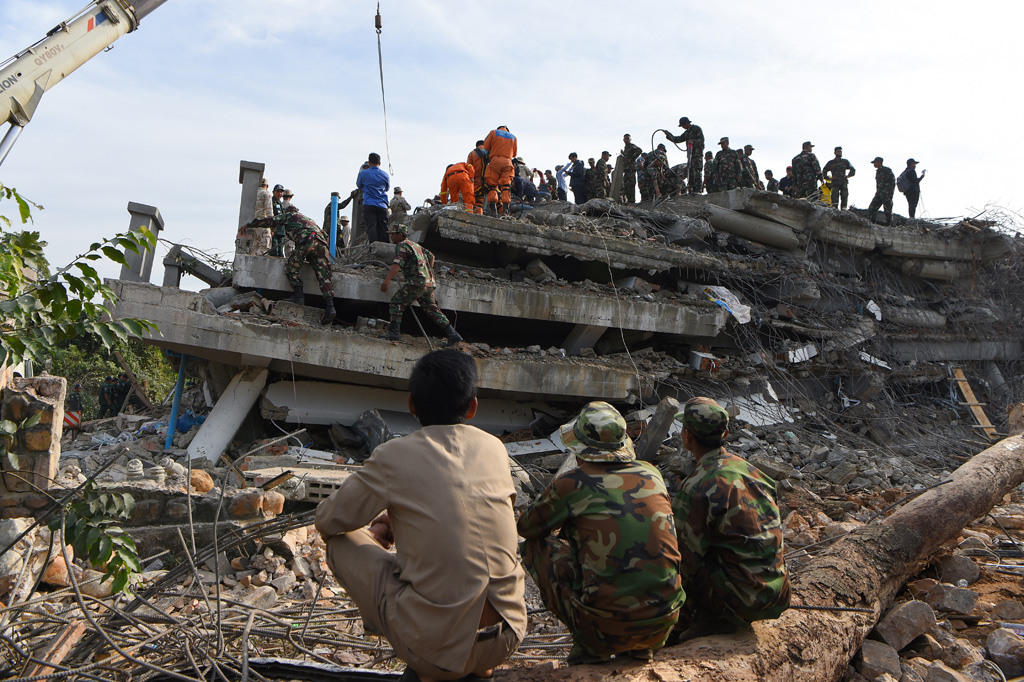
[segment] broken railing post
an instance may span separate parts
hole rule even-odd
[[[167,450],[172,447],[180,405],[181,398],[183,391],[185,368],[189,356],[183,354],[179,355],[166,351],[169,356],[177,356],[180,360],[178,375],[175,388],[171,414],[168,421],[167,432],[164,449]]]
[[[265,169],[266,164],[246,161],[240,161],[239,182],[242,186],[238,227],[240,228],[252,220],[255,216],[255,204],[260,181]]]
[[[640,440],[636,454],[638,459],[645,461],[652,461],[657,454],[662,443],[666,438],[675,418],[676,413],[680,410],[680,404],[675,398],[665,397],[659,404],[654,415],[651,419],[643,436]]]
[[[209,415],[188,447],[188,455],[190,460],[203,457],[216,464],[257,400],[266,384],[268,370],[264,367],[244,367],[235,376],[217,401]]]

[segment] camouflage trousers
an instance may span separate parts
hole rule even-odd
[[[723,570],[705,566],[701,567],[685,587],[687,599],[680,611],[677,629],[683,630],[692,625],[712,625],[722,623],[734,626],[742,625],[760,620],[777,618],[790,604],[790,590],[787,578],[781,591],[773,590],[766,585],[758,590],[740,587],[730,580]]]
[[[805,198],[810,197],[816,193],[817,191],[815,180],[813,178],[809,181],[807,181],[798,179],[794,184],[793,195],[794,198]]]
[[[876,213],[879,207],[883,208],[885,219],[885,225],[892,225],[893,198],[893,194],[884,195],[880,192],[876,192],[868,207],[868,219],[876,223]]]
[[[450,322],[440,309],[436,301],[433,287],[405,283],[401,286],[391,299],[389,308],[391,324],[395,326],[400,325],[406,308],[414,302],[419,302],[421,307],[438,327],[443,330],[449,326]]]
[[[622,194],[624,195],[626,202],[631,204],[636,202],[636,195],[635,193],[637,181],[637,171],[634,169],[624,169],[623,174],[623,183]]]
[[[285,265],[285,274],[290,284],[293,288],[302,286],[300,271],[303,264],[307,262],[311,265],[323,297],[333,297],[332,273],[330,263],[330,257],[327,245],[317,240],[301,241],[288,258]]]
[[[574,645],[592,655],[604,658],[627,651],[650,648],[656,650],[662,648],[676,623],[679,611],[674,611],[665,617],[643,621],[617,620],[581,603],[576,592],[582,588],[580,568],[567,541],[551,536],[544,538],[523,541],[520,546],[524,565],[538,587],[545,606],[570,629]]]
[[[690,194],[700,194],[703,181],[703,169],[704,161],[702,151],[693,153],[691,158],[688,163],[687,179],[686,183]]]

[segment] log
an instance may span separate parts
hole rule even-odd
[[[993,445],[964,464],[951,475],[949,482],[922,494],[883,521],[863,526],[811,559],[804,568],[791,576],[793,604],[869,608],[873,613],[788,610],[777,620],[756,622],[751,632],[700,638],[660,651],[651,665],[623,661],[553,670],[543,667],[502,671],[502,682],[603,679],[675,682],[737,682],[838,682],[866,637],[910,577],[918,573],[942,545],[956,538],[965,526],[985,514],[1008,493],[1024,481],[1024,436],[1013,436]]]

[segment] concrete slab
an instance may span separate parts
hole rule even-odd
[[[714,305],[685,305],[666,302],[650,302],[638,297],[621,296],[618,301],[609,296],[589,292],[579,287],[542,286],[507,282],[496,283],[460,277],[440,276],[436,296],[442,309],[520,319],[530,319],[646,331],[715,337],[726,324],[726,315]],[[238,287],[268,289],[285,292],[291,290],[284,273],[284,259],[263,256],[237,255],[234,261],[234,285]],[[339,267],[332,277],[336,299],[385,303],[391,299],[394,289],[388,295],[379,290],[386,270],[382,268],[356,270]],[[320,290],[308,265],[301,272],[306,291],[316,295]]]
[[[140,283],[108,280],[119,300],[113,311],[114,318],[135,317],[153,321],[160,330],[144,337],[160,347],[233,366],[243,366],[243,355],[265,358],[271,371],[325,380],[404,389],[413,364],[429,350],[424,341],[392,343],[339,328],[294,327],[270,322],[265,318],[246,314],[221,315],[198,293]],[[481,393],[523,399],[587,399],[628,400],[632,395],[648,393],[659,376],[650,372],[640,375],[625,363],[574,358],[478,356]]]

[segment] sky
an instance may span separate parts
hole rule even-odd
[[[157,206],[166,222],[161,238],[231,259],[239,210],[239,161],[265,162],[268,181],[292,188],[298,208],[317,220],[333,190],[347,195],[368,152],[378,152],[414,207],[438,192],[444,167],[461,160],[494,127],[506,124],[518,138],[520,154],[531,167],[552,169],[574,150],[583,158],[621,150],[623,132],[646,150],[664,140],[660,127],[679,134],[678,118],[685,115],[703,128],[710,151],[724,134],[735,148],[752,143],[759,169],[782,174],[805,140],[812,141],[822,166],[838,144],[859,172],[850,184],[851,204],[864,207],[875,193],[872,160],[878,154],[898,174],[912,156],[927,170],[918,215],[940,218],[975,214],[991,203],[1019,212],[1024,204],[1016,148],[1022,99],[1017,28],[1024,17],[1024,2],[989,0],[967,5],[941,0],[860,0],[850,3],[740,1],[721,3],[601,0],[501,3],[484,0],[380,0],[388,134],[385,138],[374,22],[377,2],[368,0],[169,0],[129,33],[49,91],[0,170],[0,181],[45,208],[34,215],[52,265],[61,267],[97,240],[128,228],[128,201]],[[0,59],[18,53],[83,7],[84,0],[0,0]],[[162,281],[160,261],[169,246],[161,245],[152,281]],[[681,164],[686,155],[669,144],[669,161]],[[906,201],[897,192],[894,210],[906,214]],[[107,263],[100,272],[115,277],[120,267]],[[0,204],[0,214],[15,215],[10,205]]]

